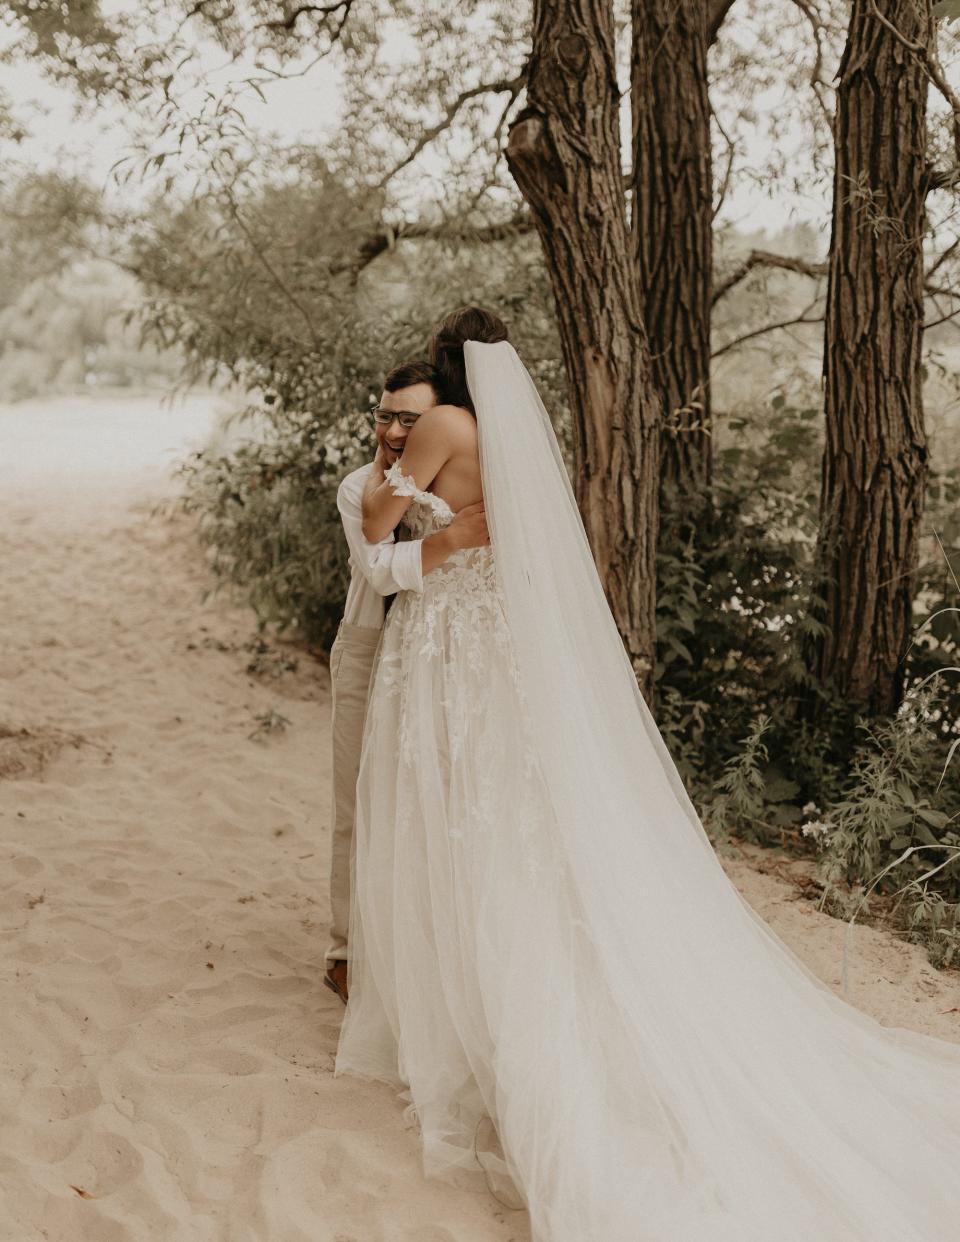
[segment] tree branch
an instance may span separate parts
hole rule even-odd
[[[349,272],[357,275],[383,253],[391,249],[401,241],[414,239],[455,240],[465,243],[486,244],[506,240],[532,232],[535,226],[528,212],[522,211],[506,222],[473,228],[453,227],[447,224],[403,224],[395,228],[386,228],[370,236],[359,248],[356,254],[333,265],[331,269],[331,274],[340,275]]]
[[[716,219],[726,199],[730,184],[736,152],[736,147],[723,126],[716,111],[711,105],[711,116],[727,146],[727,152],[726,165],[721,183],[720,190],[712,209],[712,218]]]
[[[757,267],[768,267],[797,272],[815,279],[825,277],[828,272],[828,263],[812,263],[799,257],[785,256],[766,251],[754,250],[726,277],[715,284],[712,299],[714,305],[733,288],[740,283]]]
[[[712,301],[714,305],[759,266],[796,272],[817,280],[828,275],[828,262],[812,263],[799,257],[779,255],[771,252],[752,250],[737,267],[722,280],[715,283]],[[929,278],[960,245],[959,237],[936,260],[927,273],[925,292],[929,295],[941,295],[960,298],[960,289],[934,284]]]
[[[940,169],[930,168],[926,174],[926,188],[927,192],[940,189],[955,189],[960,182],[960,163],[950,168]]]
[[[799,324],[816,324],[824,322],[824,315],[808,318],[807,314],[811,306],[799,316],[769,324],[736,337],[711,353],[711,358],[715,359],[732,349],[750,340],[770,332]]]
[[[323,49],[300,69],[289,73],[274,69],[267,65],[260,62],[255,62],[254,68],[267,75],[259,78],[251,77],[244,79],[244,84],[251,86],[255,91],[262,84],[273,84],[279,81],[288,81],[302,78],[311,72],[325,57],[329,49]]]
[[[925,332],[930,329],[944,323],[955,319],[960,313],[960,305],[954,310],[941,315],[939,318],[924,323],[923,328]],[[950,296],[959,296],[955,293]]]
[[[936,259],[926,273],[928,281],[939,269],[960,246],[960,236],[958,236]]]
[[[508,92],[513,103],[525,84],[527,74],[523,71],[513,78],[489,83],[482,83],[464,90],[448,105],[442,118],[437,124],[424,130],[417,141],[407,154],[391,169],[384,175],[376,185],[376,189],[381,189],[404,168],[410,165],[425,148],[454,122],[462,107],[471,100],[485,94],[499,94]]]
[[[932,297],[937,296],[944,296],[954,298],[960,297],[960,289],[956,289],[927,282],[924,287],[925,294]]]
[[[810,85],[828,124],[832,123],[832,111],[824,96],[824,92],[829,94],[831,90],[830,84],[823,79],[824,50],[823,41],[824,22],[811,0],[793,0],[793,2],[805,17],[811,28],[816,49],[816,56],[810,79]]]
[[[196,16],[201,15],[206,19],[206,15],[203,11],[206,4],[210,3],[210,0],[196,0],[192,7],[186,12],[176,28],[175,37],[179,36],[186,25]]]
[[[300,17],[305,14],[318,14],[325,18],[343,9],[344,13],[337,26],[337,36],[341,32],[354,0],[336,0],[336,2],[326,5],[303,4],[298,6],[284,19],[259,23],[257,29],[279,29],[292,31]]]

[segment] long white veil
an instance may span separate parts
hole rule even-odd
[[[550,797],[554,847],[571,878],[580,940],[591,948],[587,958],[574,956],[555,1009],[539,1019],[569,1024],[569,1065],[552,1043],[553,1072],[566,1073],[552,1118],[537,1114],[552,1140],[541,1164],[533,1159],[517,1171],[534,1206],[541,1197],[566,1237],[608,1242],[629,1238],[674,1242],[941,1242],[960,1233],[960,1046],[881,1025],[835,996],[748,906],[721,867],[637,685],[604,595],[553,430],[530,376],[511,344],[466,343],[468,387],[476,408],[485,501],[499,582],[537,757]],[[512,1106],[507,1092],[500,1115],[507,1148],[534,1150],[534,1110]],[[576,1126],[580,1175],[567,1198],[555,1179],[565,1119]],[[523,1036],[502,1025],[502,1040]],[[584,1178],[596,1193],[583,1198]]]

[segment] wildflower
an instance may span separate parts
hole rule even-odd
[[[810,801],[802,807],[802,814],[808,817],[821,815],[820,809],[814,802]]]
[[[825,837],[830,833],[832,826],[829,822],[819,820],[807,821],[802,826],[801,831],[804,836],[811,837],[818,839]]]
[[[914,698],[905,698],[896,711],[896,715],[902,734],[911,735],[917,732],[921,723],[921,716],[917,710],[918,706]]]

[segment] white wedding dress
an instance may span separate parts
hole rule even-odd
[[[405,1088],[422,1135],[426,1173],[457,1179],[508,1176],[528,1208],[536,1242],[952,1242],[960,1237],[960,1046],[879,1024],[832,994],[747,905],[723,872],[637,687],[601,589],[550,423],[526,371],[510,344],[466,344],[468,381],[477,412],[484,491],[493,547],[459,552],[425,580],[423,594],[401,593],[388,616],[371,693],[358,791],[350,992],[335,1068]],[[417,490],[398,464],[389,472],[394,490],[414,498],[404,521],[424,536],[453,517],[441,498]],[[498,1135],[503,1161],[487,1151],[486,1133]]]

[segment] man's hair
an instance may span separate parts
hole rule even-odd
[[[387,375],[384,381],[384,390],[392,393],[422,383],[429,384],[433,388],[435,396],[439,396],[439,379],[436,367],[425,361],[414,360],[403,363],[393,368]]]

